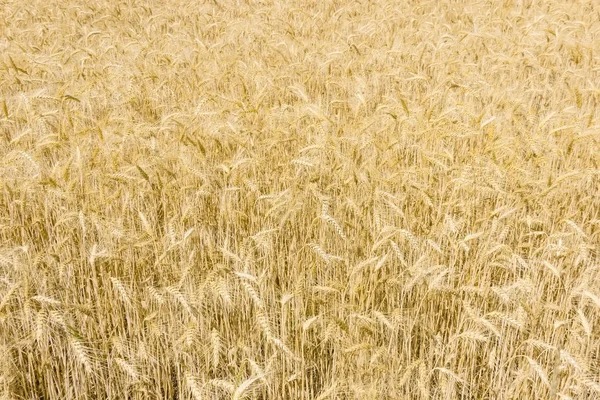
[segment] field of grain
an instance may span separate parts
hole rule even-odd
[[[600,7],[595,1],[399,1],[253,0],[157,1],[5,0],[0,13],[0,399],[235,399],[574,399],[600,399],[600,112]]]

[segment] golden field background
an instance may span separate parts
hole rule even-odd
[[[2,1],[0,30],[0,399],[600,399],[600,126],[597,103],[600,93],[600,6],[588,1],[211,1]]]

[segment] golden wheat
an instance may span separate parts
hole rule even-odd
[[[348,1],[334,0],[80,1],[6,0],[0,16],[0,399],[587,399],[600,398],[600,110],[600,9],[594,1]]]

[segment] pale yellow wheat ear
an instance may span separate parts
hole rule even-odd
[[[247,397],[249,395],[249,391],[253,384],[257,381],[263,377],[261,376],[255,376],[247,379],[238,386],[235,390],[232,397],[232,400],[240,400]]]
[[[68,341],[72,352],[76,360],[81,368],[88,374],[94,374],[96,367],[95,362],[93,358],[91,348],[87,346],[84,340],[75,330],[69,329],[68,334]]]
[[[126,306],[131,306],[131,300],[127,290],[124,284],[118,279],[114,277],[111,277],[111,281],[118,295],[120,296]]]
[[[127,361],[123,359],[119,358],[115,358],[115,362],[128,377],[134,382],[140,381],[140,377],[139,373],[134,365]]]
[[[46,338],[45,334],[48,326],[48,318],[49,318],[47,310],[42,310],[37,313],[35,323],[35,339],[38,345],[42,346]]]
[[[188,301],[182,292],[177,288],[173,286],[169,286],[164,289],[166,293],[170,294],[173,298],[182,308],[184,310],[189,314],[193,316],[195,314]]]
[[[203,395],[203,391],[201,386],[196,377],[188,373],[185,377],[185,381],[188,388],[192,395],[194,400],[201,400],[205,398]]]
[[[397,384],[400,389],[408,382],[412,375],[414,370],[419,367],[419,365],[423,362],[419,360],[417,360],[412,363],[405,368],[401,371],[402,373],[399,380],[398,380]]]
[[[218,389],[227,393],[231,396],[232,396],[236,389],[236,388],[233,383],[219,379],[213,379],[209,382],[214,388],[218,388]]]
[[[213,328],[211,332],[210,340],[211,344],[211,361],[213,369],[217,369],[219,366],[221,358],[221,354],[223,350],[223,346],[221,337],[218,331]]]
[[[257,291],[247,279],[243,277],[241,277],[240,281],[241,285],[249,296],[253,302],[259,309],[263,309],[264,307],[263,301]]]
[[[342,228],[336,220],[332,217],[324,213],[321,217],[322,219],[331,225],[332,225],[336,232],[342,239],[346,240],[347,238]]]
[[[320,246],[314,243],[310,243],[309,246],[327,265],[331,262],[330,255],[325,252]]]

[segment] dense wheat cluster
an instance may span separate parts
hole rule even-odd
[[[600,395],[600,123],[600,9],[591,1],[282,1],[277,0],[147,1],[8,1],[2,3],[0,27],[0,399],[598,399]]]

